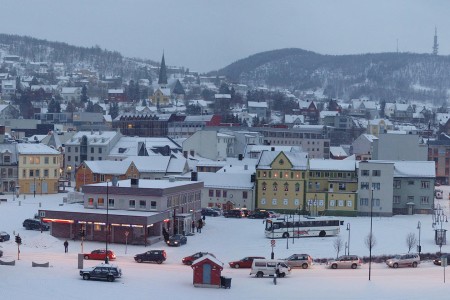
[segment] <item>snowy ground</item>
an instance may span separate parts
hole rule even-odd
[[[110,245],[118,257],[115,263],[122,268],[123,277],[113,283],[98,281],[83,281],[78,274],[76,254],[81,251],[80,241],[69,241],[69,254],[64,253],[63,240],[54,238],[47,232],[27,231],[22,228],[22,221],[36,213],[41,202],[41,208],[51,208],[62,203],[63,194],[49,196],[45,195],[27,196],[12,201],[12,196],[0,196],[9,200],[0,204],[0,229],[9,232],[11,240],[0,244],[4,253],[3,261],[16,260],[16,266],[0,266],[0,279],[1,299],[47,299],[52,296],[61,299],[86,299],[101,297],[107,299],[124,299],[131,296],[135,299],[149,299],[153,296],[175,298],[202,299],[272,299],[276,298],[289,299],[386,299],[447,299],[450,292],[450,282],[443,283],[444,268],[435,266],[429,261],[423,262],[418,268],[390,269],[384,264],[372,264],[371,282],[368,278],[368,263],[356,270],[330,270],[318,264],[307,270],[293,270],[290,276],[278,280],[276,287],[270,278],[259,279],[249,276],[249,269],[230,269],[227,262],[251,255],[270,257],[270,240],[264,237],[264,226],[261,220],[213,218],[208,216],[202,233],[188,238],[188,244],[178,248],[169,248],[163,242],[149,247],[140,246]],[[434,244],[434,232],[430,214],[387,218],[373,218],[373,231],[377,241],[372,255],[407,253],[406,236],[411,232],[418,236],[417,223],[421,222],[421,238],[422,252],[437,252],[440,248]],[[222,275],[232,278],[231,289],[216,289],[194,288],[192,284],[192,269],[181,264],[181,258],[199,251],[213,252],[224,264]],[[289,240],[287,249],[285,239],[278,239],[275,248],[275,258],[283,258],[295,253],[307,253],[316,258],[329,258],[337,256],[333,247],[334,237]],[[348,222],[351,226],[350,253],[366,257],[370,254],[363,241],[369,232],[370,217],[353,218],[343,218],[345,225],[341,227],[341,238],[347,242],[348,233],[345,229]],[[148,249],[166,249],[168,260],[163,265],[134,263],[133,254],[144,252]],[[444,199],[439,201],[445,213],[450,216],[448,195],[450,187],[444,186]],[[22,241],[20,260],[17,260],[17,247],[12,233],[20,233]],[[85,252],[104,247],[103,243],[85,242],[84,247]],[[43,263],[49,261],[51,268],[31,268],[32,262]],[[84,267],[100,263],[95,261],[84,261]],[[444,245],[442,251],[450,253],[450,245]],[[450,229],[450,223],[444,223],[443,228]]]

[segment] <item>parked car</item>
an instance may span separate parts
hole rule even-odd
[[[264,210],[257,210],[259,211],[254,211],[249,214],[248,218],[255,219],[265,219],[270,217],[270,215],[268,211]]]
[[[398,255],[390,259],[386,260],[386,264],[390,267],[394,268],[403,267],[411,267],[415,268],[419,263],[420,265],[420,256],[417,254],[407,253],[409,254],[404,254]]]
[[[216,217],[220,215],[217,211],[211,208],[202,208],[201,214],[205,216],[211,216]]]
[[[249,257],[245,257],[239,260],[235,261],[229,262],[230,267],[238,269],[239,268],[251,268],[252,264],[254,259],[265,259],[265,257],[255,256],[251,256]]]
[[[313,260],[311,256],[307,254],[294,254],[288,257],[289,258],[284,259],[290,268],[301,268],[306,269],[310,267],[313,263]]]
[[[1,249],[0,251],[0,257],[4,256],[3,255],[3,251]]]
[[[274,276],[275,274],[279,277],[284,277],[290,273],[290,269],[285,262],[281,260],[267,259],[254,259],[252,265],[250,275],[254,275],[259,278],[266,276]]]
[[[281,215],[280,214],[273,211],[268,211],[270,219],[271,218],[279,218]]]
[[[436,265],[441,266],[441,263],[442,257],[446,257],[447,258],[447,262],[450,262],[450,254],[448,253],[442,253],[439,257],[433,260],[433,263]]]
[[[359,266],[361,266],[361,260],[358,256],[354,255],[344,255],[335,260],[331,260],[327,262],[327,266],[330,268],[334,269],[341,268],[350,268],[355,269]]]
[[[146,262],[154,262],[158,264],[160,264],[166,260],[166,254],[165,250],[150,250],[145,252],[134,256],[134,260],[139,263]]]
[[[101,264],[96,266],[88,268],[83,269],[79,271],[80,276],[85,280],[94,279],[101,279],[106,280],[110,282],[114,281],[116,278],[120,278],[122,276],[122,272],[120,268],[118,266],[110,264]]]
[[[105,260],[106,256],[106,250],[102,249],[96,249],[98,250],[94,250],[89,253],[83,254],[85,260]],[[108,259],[111,260],[115,260],[116,258],[116,256],[114,252],[110,250],[108,250]]]
[[[47,224],[36,219],[25,219],[23,223],[23,227],[28,230],[39,230],[48,231],[50,228],[51,227]]]
[[[223,214],[223,212],[221,208],[215,207],[210,208],[219,213],[219,216]]]
[[[3,231],[1,232],[0,233],[0,242],[4,242],[10,240],[10,235],[7,233]]]
[[[211,256],[215,257],[216,256],[211,253],[205,252],[198,252],[190,256],[185,257],[182,259],[182,263],[186,265],[192,265],[193,261],[194,261],[199,258],[207,254],[211,255]]]
[[[168,246],[179,246],[183,245],[187,243],[187,237],[181,234],[177,234],[170,236],[168,240],[166,242]]]
[[[224,217],[227,218],[241,218],[245,217],[245,215],[243,211],[239,209],[231,209],[233,210],[228,210],[224,212]]]

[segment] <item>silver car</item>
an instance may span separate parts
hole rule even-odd
[[[389,267],[395,268],[402,267],[411,267],[415,268],[419,263],[420,265],[420,256],[417,254],[411,254],[410,253],[406,254],[398,255],[392,258],[387,260],[386,263]]]
[[[306,269],[310,267],[313,263],[313,260],[311,256],[307,254],[294,254],[283,260],[285,260],[289,267],[294,268],[301,268]]]
[[[354,255],[344,255],[335,260],[328,261],[327,264],[328,267],[333,269],[342,268],[350,268],[355,269],[360,266],[361,266],[361,260],[358,256]]]

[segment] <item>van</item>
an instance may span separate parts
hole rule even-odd
[[[273,276],[276,274],[280,277],[284,277],[290,273],[290,268],[284,260],[266,259],[254,259],[252,265],[250,275],[254,275],[259,278],[266,276]]]

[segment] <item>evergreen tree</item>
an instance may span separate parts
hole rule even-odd
[[[84,103],[88,102],[89,99],[87,95],[87,89],[86,85],[83,85],[81,92],[81,95],[80,100],[83,104]]]
[[[226,83],[222,83],[219,89],[219,94],[230,94],[230,90],[227,84]]]
[[[135,91],[135,87],[134,87],[135,85],[134,80],[130,80],[128,85],[127,92],[127,96],[130,101],[132,101],[136,100],[135,93],[134,95]]]
[[[109,113],[110,114],[112,119],[114,120],[119,114],[119,107],[117,102],[113,102],[115,103],[110,104]]]
[[[76,106],[75,106],[73,101],[69,101],[66,108],[66,112],[75,112],[76,110]]]
[[[33,78],[30,83],[30,87],[32,85],[39,85],[39,83],[36,77],[33,77]]]
[[[48,112],[51,113],[60,113],[61,111],[60,103],[53,98],[52,98],[48,106]]]
[[[28,92],[26,92],[22,94],[19,100],[19,106],[20,112],[23,118],[25,119],[29,119],[34,117],[34,108],[31,102],[30,97]]]
[[[146,106],[145,107],[147,106],[147,102],[145,98],[144,98],[142,102],[142,106]]]
[[[85,111],[88,112],[94,112],[94,106],[92,101],[88,100],[87,105]]]

